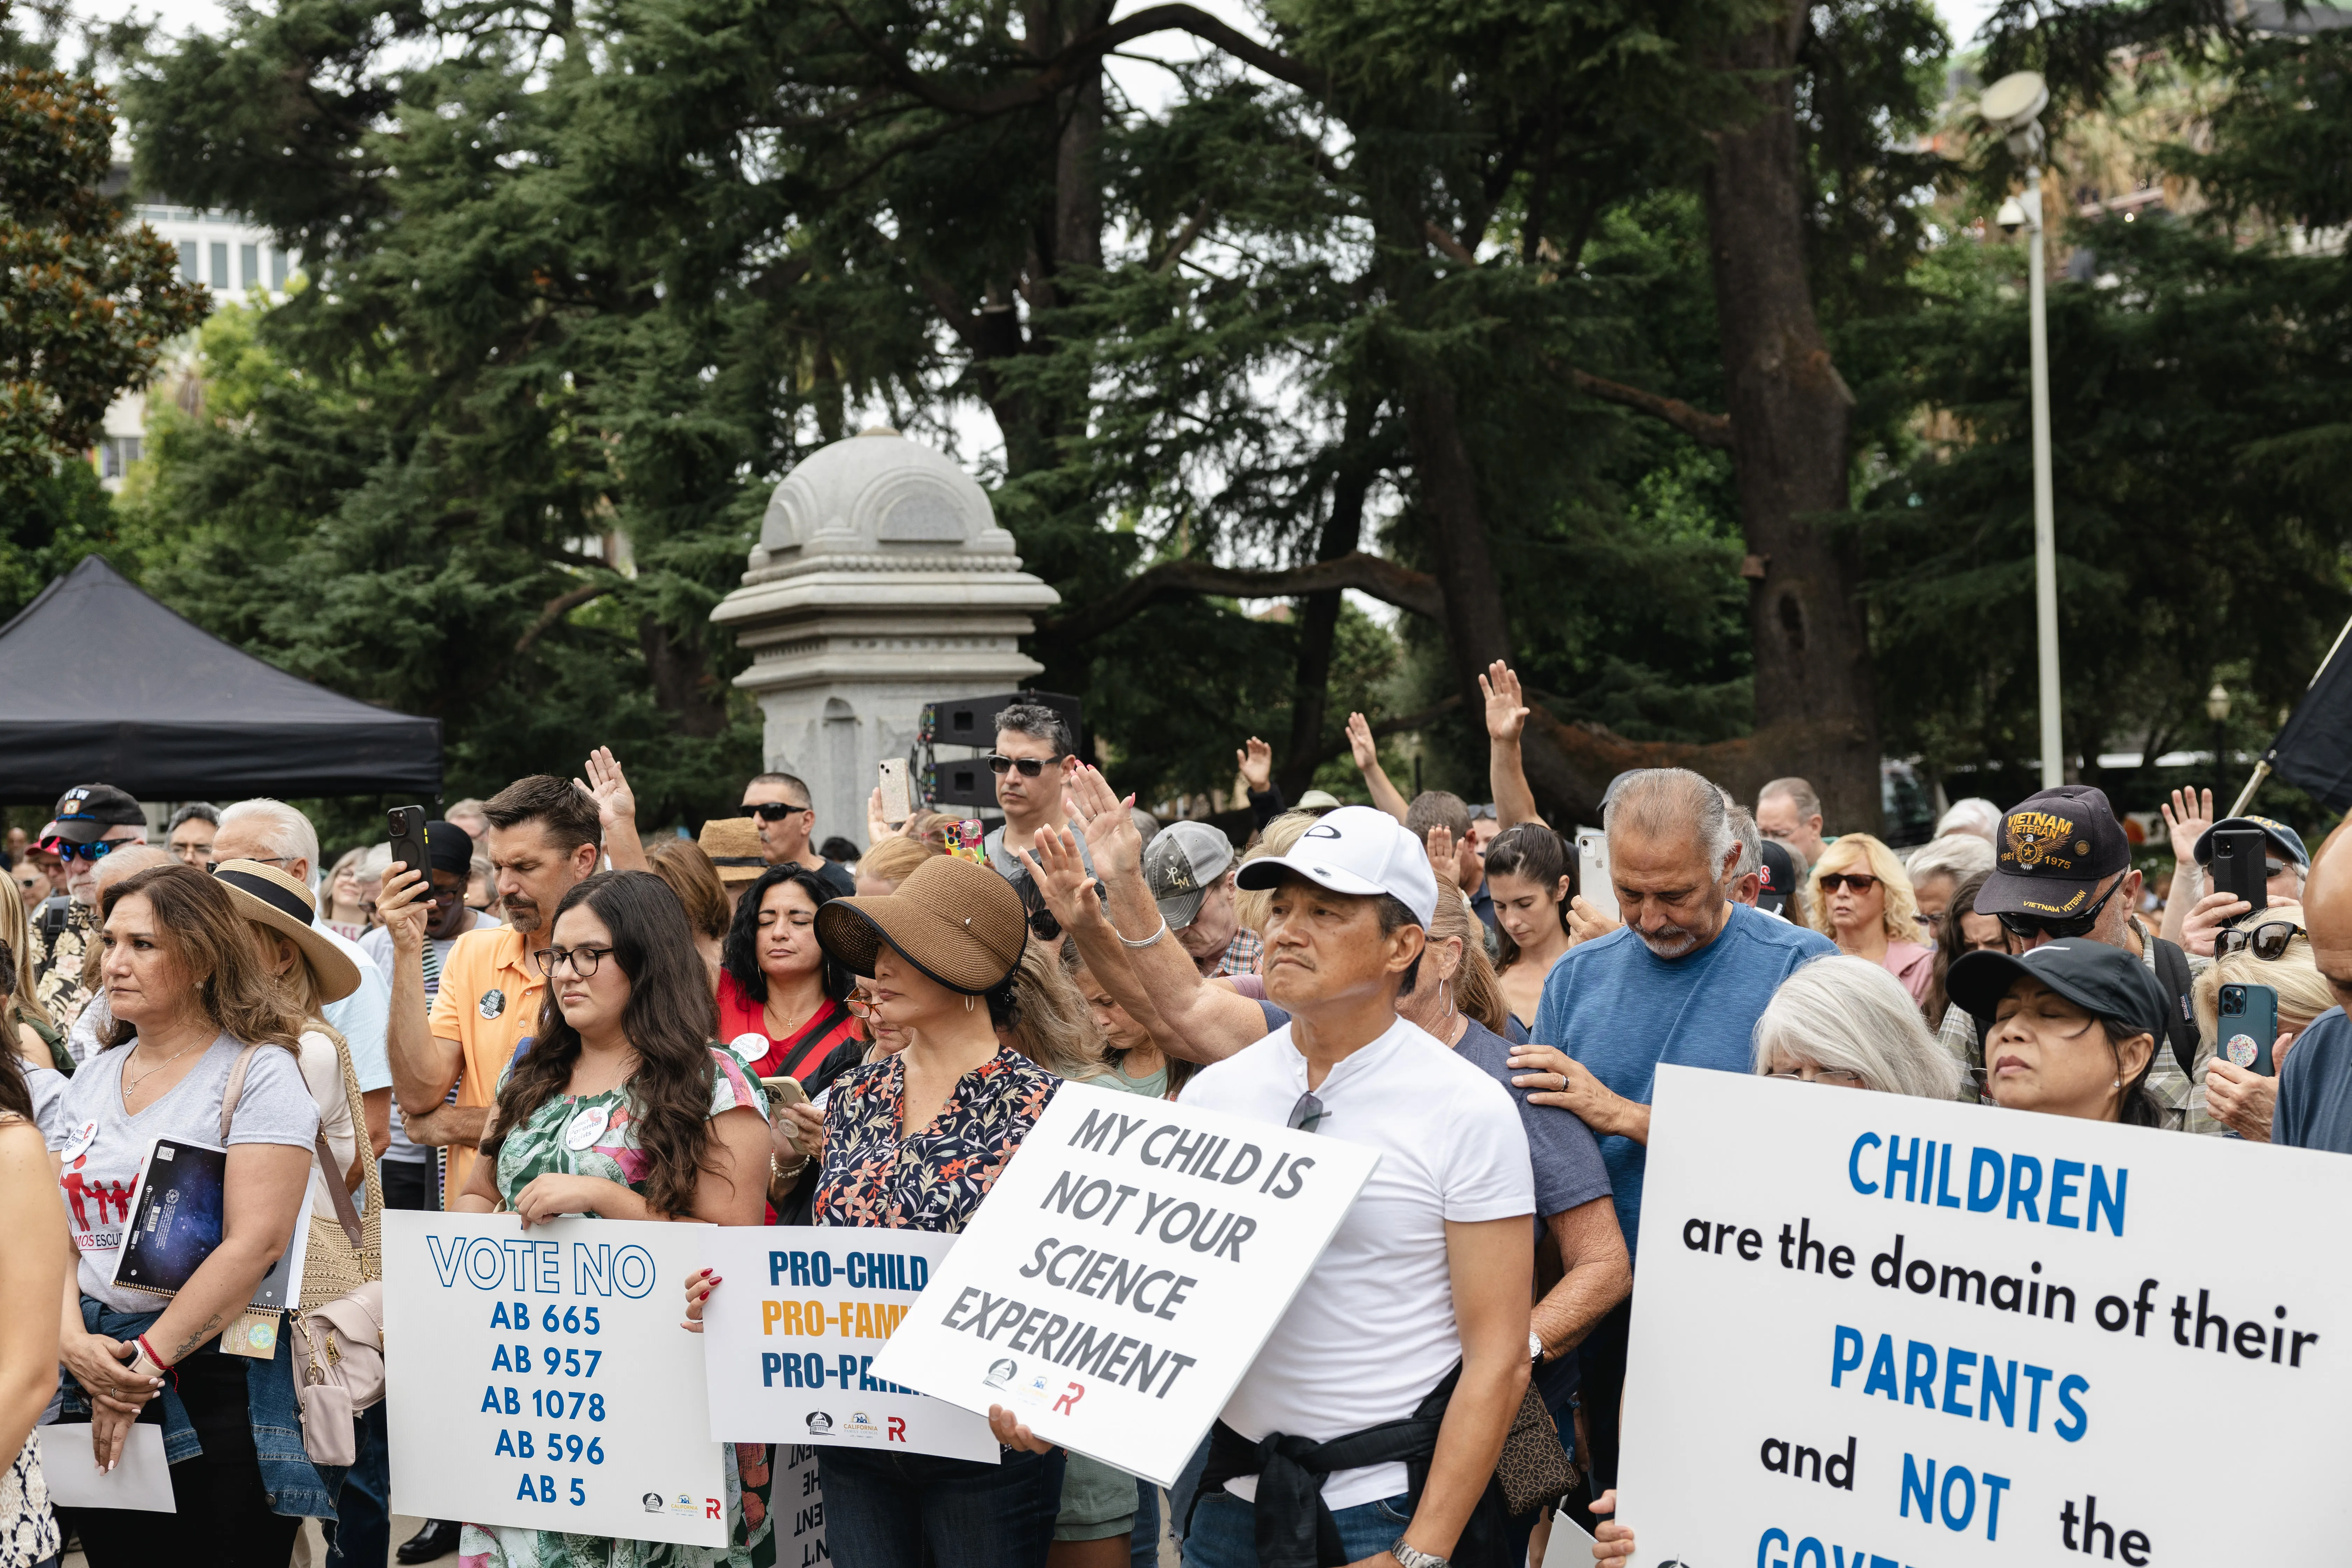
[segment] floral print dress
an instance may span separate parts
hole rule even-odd
[[[766,1506],[772,1460],[767,1445],[726,1445],[725,1483],[730,1543],[724,1549],[465,1523],[459,1546],[461,1568],[772,1568],[775,1544]],[[640,1192],[651,1163],[638,1144],[633,1106],[626,1084],[600,1095],[551,1097],[520,1127],[508,1133],[499,1153],[496,1186],[507,1203],[541,1174],[572,1174],[609,1180]],[[711,1119],[741,1105],[769,1116],[764,1092],[732,1053],[713,1047]],[[575,1116],[601,1109],[608,1119],[603,1131],[587,1149],[572,1150],[564,1137]]]
[[[814,1223],[822,1226],[908,1228],[954,1234],[963,1227],[1063,1080],[1000,1044],[996,1055],[962,1077],[929,1125],[909,1135],[904,1130],[904,1060],[898,1054],[845,1073],[833,1085],[824,1120],[824,1170],[814,1204]]]

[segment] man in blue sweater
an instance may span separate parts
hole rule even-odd
[[[1604,936],[1579,943],[1555,964],[1546,981],[1529,1046],[1515,1050],[1511,1062],[1534,1102],[1556,1105],[1583,1120],[1600,1140],[1628,1250],[1637,1247],[1653,1082],[1660,1063],[1752,1072],[1754,1025],[1781,982],[1801,963],[1837,951],[1827,938],[1731,899],[1741,851],[1722,792],[1687,769],[1658,769],[1634,773],[1619,781],[1605,816],[1611,874],[1624,926]],[[1596,1489],[1614,1482],[1618,1390],[1622,1385],[1628,1307],[1621,1307],[1584,1343],[1586,1406],[1594,1448]]]

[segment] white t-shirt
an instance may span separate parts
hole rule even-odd
[[[406,1134],[396,1096],[390,1108],[390,1142],[381,1160],[400,1163],[421,1163],[431,1157],[434,1149],[415,1144]],[[369,929],[359,940],[358,946],[388,984],[394,973],[396,961],[388,930],[381,926]],[[441,967],[458,937],[436,938],[426,937],[424,955],[425,994],[428,1016],[437,992]],[[497,928],[503,922],[481,911],[469,910],[467,924],[458,936],[472,931]],[[362,1091],[368,1087],[362,1078]]]
[[[1461,1358],[1444,1225],[1535,1215],[1531,1163],[1517,1107],[1497,1081],[1402,1017],[1387,1032],[1338,1064],[1314,1091],[1327,1110],[1317,1133],[1378,1149],[1380,1163],[1222,1414],[1228,1426],[1252,1441],[1276,1431],[1321,1442],[1409,1415]],[[1307,1086],[1307,1064],[1286,1026],[1198,1075],[1185,1087],[1182,1103],[1282,1125]],[[1322,1489],[1334,1510],[1397,1495],[1408,1489],[1405,1465],[1391,1463],[1333,1472]],[[1255,1477],[1229,1481],[1227,1490],[1255,1501]]]
[[[80,1254],[79,1291],[124,1311],[153,1311],[161,1299],[150,1293],[115,1289],[110,1281],[134,1184],[154,1140],[163,1136],[220,1147],[219,1114],[229,1076],[242,1047],[223,1035],[215,1041],[177,1084],[134,1117],[124,1112],[121,1085],[132,1046],[106,1049],[92,1058],[69,1079],[59,1105],[60,1125],[49,1146],[61,1154],[61,1182],[73,1238]],[[272,1045],[254,1053],[232,1121],[227,1144],[271,1143],[312,1149],[320,1116],[294,1055]],[[70,1157],[63,1157],[88,1135],[86,1146]]]
[[[336,1169],[332,1178],[338,1180],[357,1157],[356,1134],[344,1089],[340,1058],[332,1040],[318,1031],[307,1031],[300,1037],[302,1077],[318,1108]],[[330,1178],[313,1158],[309,1197],[310,1213],[331,1222],[336,1218],[331,1190],[325,1184]]]

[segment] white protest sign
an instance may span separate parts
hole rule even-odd
[[[727,1541],[721,1448],[709,1438],[700,1340],[681,1328],[684,1282],[704,1244],[703,1226],[569,1218],[525,1230],[515,1216],[394,1210],[383,1215],[385,1346],[393,1510],[405,1514],[596,1536],[719,1547]]]
[[[871,1364],[957,1237],[903,1229],[792,1226],[713,1229],[704,1237],[701,1261],[722,1279],[705,1305],[704,1351],[711,1436],[725,1440],[867,1447],[997,1463],[1001,1453],[983,1416],[877,1378]]]
[[[2336,1562],[2352,1535],[2341,1414],[2352,1398],[2352,1264],[2335,1238],[2352,1206],[2352,1159],[2173,1132],[1668,1067],[1656,1076],[1624,1410],[1621,1516],[1636,1534],[1639,1562],[1785,1568]]]
[[[1269,1334],[1378,1163],[1378,1152],[1338,1139],[1069,1082],[1060,1088],[874,1366],[874,1374],[981,1413],[1003,1404],[1045,1438],[1170,1487]]]
[[[771,1512],[775,1521],[772,1535],[774,1568],[820,1568],[829,1561],[823,1506],[823,1492],[816,1448],[805,1446],[782,1446],[772,1450],[771,1459],[774,1468]]]

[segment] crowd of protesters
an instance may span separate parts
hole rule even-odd
[[[1244,845],[1207,820],[1155,821],[1086,763],[1055,710],[1019,703],[998,715],[989,756],[1003,822],[983,838],[933,810],[890,821],[875,793],[862,853],[821,824],[803,780],[764,772],[693,837],[640,835],[626,776],[606,751],[572,777],[530,776],[428,822],[423,867],[367,843],[328,861],[304,813],[267,797],[158,812],[102,781],[66,790],[41,832],[11,843],[0,921],[0,1220],[14,1242],[0,1292],[0,1568],[49,1562],[74,1535],[94,1568],[162,1561],[284,1564],[307,1518],[322,1521],[330,1563],[375,1565],[392,1552],[385,1405],[362,1412],[341,1463],[306,1447],[289,1356],[222,1349],[280,1255],[305,1248],[304,1310],[379,1268],[363,1209],[961,1230],[1064,1080],[1340,1135],[1381,1150],[1375,1173],[1173,1489],[1057,1449],[998,1409],[1001,1464],[820,1449],[829,1556],[847,1567],[1156,1564],[1167,1540],[1201,1568],[1342,1561],[1492,1567],[1543,1561],[1551,1510],[1509,1507],[1496,1472],[1546,1467],[1604,1561],[1631,1557],[1633,1536],[1611,1519],[1655,1072],[1664,1064],[2352,1152],[2352,848],[2179,794],[2163,813],[2177,866],[2159,916],[2122,824],[2096,788],[2045,789],[2008,808],[1963,800],[1909,852],[1829,823],[1807,780],[1776,778],[1745,804],[1694,772],[1644,769],[1611,784],[1597,832],[1568,835],[1539,816],[1519,761],[1520,687],[1499,663],[1486,678],[1493,805],[1393,787],[1360,715],[1348,728],[1370,805],[1281,798],[1260,740],[1236,753],[1255,826]],[[775,1559],[765,1445],[727,1447],[729,1545],[697,1549],[432,1520],[396,1550],[403,1563],[460,1553],[468,1568],[762,1568]],[[159,1134],[227,1148],[223,1238],[184,1289],[165,1300],[113,1283],[132,1182]],[[116,1462],[139,1422],[161,1426],[177,1515],[47,1505],[42,1464]],[[2270,984],[2281,1004],[2269,1074],[2216,1048],[2223,985]],[[2267,909],[2202,889],[2219,828],[2257,828],[2271,850]],[[42,1449],[41,1426],[88,1421],[89,1456]],[[687,1284],[688,1326],[725,1282],[704,1271]]]

